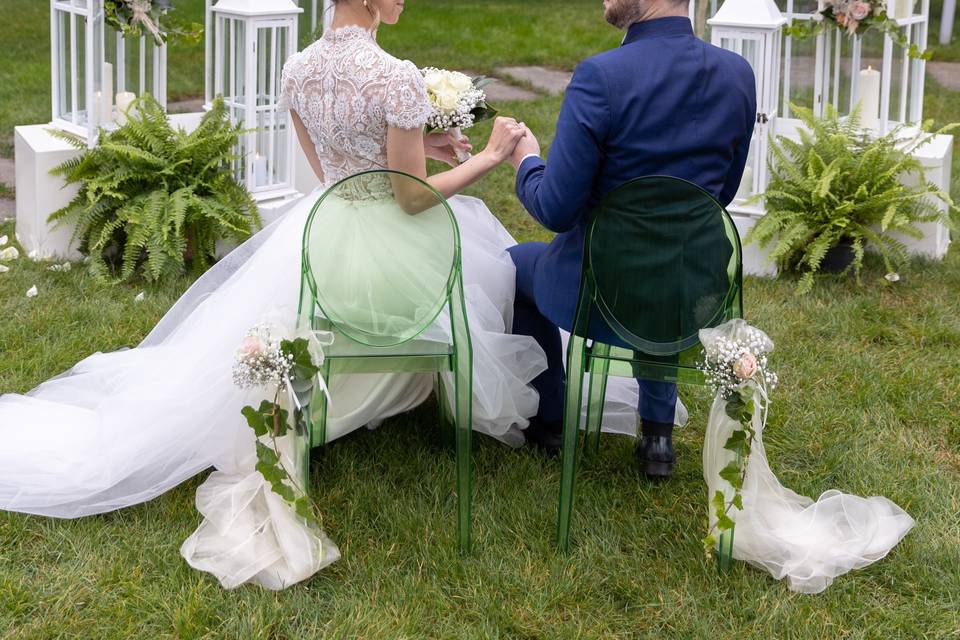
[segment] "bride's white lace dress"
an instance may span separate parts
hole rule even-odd
[[[197,492],[197,506],[207,519],[182,550],[192,565],[214,572],[227,587],[252,581],[277,589],[301,580],[337,557],[335,546],[299,528],[254,469],[254,439],[239,411],[252,397],[232,384],[231,371],[235,351],[247,330],[266,319],[293,322],[299,294],[300,246],[304,225],[319,190],[222,260],[196,282],[137,348],[89,356],[69,371],[23,395],[0,395],[0,509],[69,518],[99,513],[146,501],[213,465],[217,469]],[[286,62],[281,103],[296,110],[308,129],[323,166],[324,186],[363,170],[386,168],[386,127],[421,128],[428,109],[424,84],[417,68],[382,51],[370,33],[357,27],[334,30]],[[465,290],[474,350],[474,428],[516,446],[524,442],[521,430],[537,409],[538,396],[528,383],[545,368],[545,357],[532,338],[510,335],[515,271],[505,249],[515,242],[479,199],[457,196],[450,200],[461,228]],[[327,433],[329,440],[414,407],[430,395],[434,378],[428,374],[337,376],[330,385],[333,399]],[[608,425],[630,433],[635,424],[636,389],[628,384],[612,389]]]

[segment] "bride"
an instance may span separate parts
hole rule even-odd
[[[526,128],[511,118],[498,118],[486,148],[462,164],[428,178],[425,157],[448,160],[469,144],[445,134],[423,134],[429,108],[422,76],[411,62],[397,60],[378,46],[374,34],[379,23],[396,24],[404,7],[401,0],[338,0],[333,26],[322,38],[288,60],[283,70],[281,104],[289,108],[298,137],[322,186],[199,278],[137,348],[110,353],[97,353],[24,395],[0,395],[0,509],[69,519],[114,510],[149,500],[212,465],[218,468],[197,492],[197,507],[207,518],[182,551],[192,565],[215,572],[226,587],[252,581],[277,589],[302,579],[337,557],[335,546],[324,539],[323,551],[304,559],[303,539],[282,534],[274,496],[254,468],[253,437],[239,411],[250,398],[231,382],[234,352],[249,328],[279,313],[295,316],[299,290],[300,242],[309,212],[324,188],[359,171],[390,168],[420,177],[449,199],[461,230],[464,285],[474,352],[474,428],[516,447],[524,443],[522,430],[537,409],[538,396],[528,383],[546,368],[545,355],[530,337],[511,335],[515,269],[505,250],[515,242],[480,200],[455,195],[507,160]],[[421,374],[335,376],[326,438],[330,440],[422,404],[433,390],[434,376]],[[636,385],[611,389],[607,426],[630,433],[635,426]]]

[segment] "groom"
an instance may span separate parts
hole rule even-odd
[[[585,233],[591,210],[608,191],[636,177],[666,174],[696,183],[725,205],[732,201],[742,177],[756,116],[755,79],[750,65],[741,56],[712,46],[695,37],[688,16],[688,0],[604,0],[605,20],[627,32],[620,47],[579,63],[564,99],[547,164],[540,157],[540,144],[529,130],[511,157],[517,172],[516,191],[525,208],[540,224],[559,235],[550,243],[525,243],[510,249],[518,273],[513,333],[533,336],[546,352],[549,369],[532,382],[540,395],[539,412],[526,432],[529,442],[555,456],[559,452],[564,388],[564,369],[559,328],[571,329],[577,302]],[[652,477],[670,476],[674,462],[672,435],[677,397],[675,384],[640,380],[641,435],[636,452],[641,472]]]

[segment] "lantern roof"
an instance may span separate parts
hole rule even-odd
[[[299,14],[303,11],[293,0],[218,0],[212,10],[216,12],[237,15],[258,17],[262,16]]]
[[[735,27],[770,30],[774,30],[784,25],[787,21],[773,0],[726,0],[714,16],[706,22],[712,27]]]

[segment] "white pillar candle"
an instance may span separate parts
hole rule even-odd
[[[254,186],[258,187],[266,185],[267,181],[267,162],[266,158],[257,153],[254,160],[253,166],[254,182]]]
[[[129,111],[133,102],[136,98],[136,94],[132,92],[121,92],[116,94],[117,118],[117,123],[122,126],[126,124],[128,120],[128,115],[132,115],[133,111]]]
[[[109,63],[103,63],[102,82],[100,101],[100,124],[107,124],[113,122],[113,66]]]
[[[916,0],[895,0],[893,12],[893,17],[896,19],[903,19],[911,17],[914,5]]]
[[[861,127],[877,131],[879,127],[879,117],[881,82],[881,76],[880,72],[869,67],[860,71],[858,103],[860,107]]]

